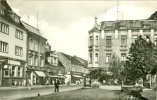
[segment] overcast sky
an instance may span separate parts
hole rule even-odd
[[[99,22],[107,20],[116,20],[117,18],[117,1],[78,1],[80,0],[74,1],[68,1],[40,0],[7,0],[12,9],[19,15],[20,15],[22,20],[26,22],[35,27],[37,27],[37,11],[38,13],[38,27],[42,34],[48,41],[51,45],[52,46],[52,50],[55,50],[66,53],[70,55],[75,55],[79,57],[83,58],[87,60],[88,58],[88,31],[93,27],[94,23],[94,16],[98,17]],[[148,18],[153,13],[157,10],[157,0],[153,0],[155,1],[119,1],[119,6],[118,11],[119,9],[118,18],[120,20],[125,20],[144,19]]]

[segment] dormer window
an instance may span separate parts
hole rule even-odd
[[[0,15],[4,15],[4,9],[5,9],[1,4],[0,6]]]
[[[19,17],[15,15],[15,22],[19,23],[20,22]]]

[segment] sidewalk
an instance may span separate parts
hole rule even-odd
[[[80,89],[82,87],[72,87],[74,88],[69,88],[63,89],[61,88],[59,92],[53,92],[51,91],[47,92],[43,92],[39,91],[41,92],[30,93],[22,95],[19,94],[5,97],[1,98],[0,100],[18,100],[23,98],[27,98],[39,96],[37,95],[40,94],[40,96],[53,94],[56,93],[58,93],[68,91]],[[29,91],[31,91],[30,89]]]
[[[0,90],[4,90],[17,89],[28,89],[29,87],[27,86],[16,86],[15,88],[15,85],[12,89],[12,87],[0,87]],[[31,87],[32,88],[42,88],[51,86],[51,87],[55,85],[34,85],[32,86]],[[59,85],[62,86],[69,86],[66,84],[62,84],[64,85]],[[72,83],[69,85],[78,85],[73,83]],[[80,83],[80,85],[81,85],[81,84]]]
[[[143,89],[143,92],[141,93],[143,97],[147,98],[149,100],[157,100],[156,95],[157,97],[157,91],[150,89]]]

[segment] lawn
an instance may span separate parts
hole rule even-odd
[[[19,100],[123,100],[125,99],[121,99],[121,95],[119,94],[117,94],[113,91],[101,89],[77,89],[79,90],[75,90],[66,92],[54,93],[50,95],[41,96],[37,97],[25,98]]]
[[[147,100],[157,100],[156,97],[157,99],[156,95],[157,97],[157,92],[153,90],[148,90],[144,92],[142,92],[142,95],[145,95],[143,96],[149,99]]]

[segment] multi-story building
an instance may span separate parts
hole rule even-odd
[[[59,59],[65,68],[65,77],[66,75],[65,79],[65,83],[71,82],[69,83],[76,83],[76,81],[81,81],[82,83],[84,76],[86,67],[84,66],[86,66],[86,62],[84,60],[80,60],[82,59],[75,56],[71,56],[64,53],[59,52]]]
[[[44,67],[45,65],[45,46],[47,45],[46,43],[47,39],[44,38],[41,34],[39,30],[24,22],[22,22],[22,23],[27,30],[28,30],[27,33],[28,34],[27,43],[28,48],[27,51],[27,61],[28,61],[26,66],[25,67],[25,77],[24,77],[26,80],[26,84],[28,83],[28,79],[30,79],[31,83],[31,85],[45,84],[43,83],[45,83],[45,79],[46,75],[45,73],[46,71]]]
[[[129,51],[129,47],[130,47],[132,42],[134,42],[136,38],[140,35],[142,35],[143,38],[146,38],[146,36],[149,36],[151,41],[157,43],[156,38],[157,40],[157,20],[149,20],[145,19],[147,20],[128,20],[110,21],[105,21],[101,22],[100,27],[97,23],[97,21],[96,19],[95,23],[94,27],[89,31],[88,39],[89,41],[88,45],[89,49],[89,57],[88,68],[101,68],[105,70],[108,70],[110,60],[112,52],[116,53],[116,55],[122,60],[120,61],[124,61],[126,60],[126,56],[128,56]]]
[[[65,73],[64,67],[60,61],[59,61],[58,57],[58,53],[55,51],[47,51],[45,55],[46,56],[45,61],[45,67],[47,71],[48,81],[49,79],[49,84],[53,84],[53,81],[57,78],[59,78],[62,84],[63,82],[64,84],[64,77],[65,79],[64,75],[64,71]]]
[[[22,85],[23,78],[24,74],[24,67],[27,61],[27,34],[26,30],[22,24],[20,20],[20,16],[19,16],[14,12],[13,11],[5,0],[1,0],[0,3],[0,86],[7,86],[11,85],[14,80],[14,82],[15,85]]]

